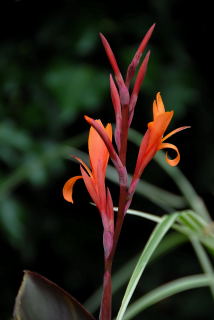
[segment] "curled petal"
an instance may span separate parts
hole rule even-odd
[[[79,162],[82,166],[83,167],[84,167],[87,172],[89,176],[92,176],[92,173],[88,166],[86,165],[84,161],[83,161],[79,158],[75,156],[72,155],[73,158]]]
[[[168,134],[162,138],[162,142],[169,138],[170,137],[178,132],[179,132],[188,128],[192,128],[189,126],[184,126],[179,128],[178,128],[172,131]]]
[[[63,188],[63,196],[66,201],[73,203],[73,199],[72,197],[73,191],[73,187],[74,185],[77,180],[82,178],[82,176],[76,176],[71,178],[70,178],[65,184]]]
[[[166,152],[166,160],[168,164],[172,166],[176,166],[179,163],[180,159],[180,154],[178,149],[175,145],[168,143],[161,143],[158,149],[163,149],[167,148],[172,149],[175,151],[176,151],[177,155],[174,159],[170,159],[169,160],[168,155]]]

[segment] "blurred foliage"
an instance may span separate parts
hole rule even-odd
[[[88,196],[81,183],[77,187],[75,196],[77,205],[72,207],[63,201],[61,194],[62,187],[67,178],[78,171],[78,166],[65,160],[69,155],[69,147],[85,148],[87,126],[82,115],[86,113],[107,121],[113,121],[113,113],[108,91],[108,75],[111,71],[98,37],[100,30],[107,36],[118,59],[121,70],[125,69],[142,37],[153,22],[157,22],[157,27],[149,45],[152,52],[148,72],[138,104],[134,121],[134,127],[144,134],[146,124],[151,118],[151,103],[157,90],[161,91],[167,106],[175,110],[176,125],[189,125],[193,127],[190,133],[185,133],[178,142],[182,156],[181,165],[185,173],[208,202],[208,206],[214,191],[212,166],[214,153],[212,146],[213,120],[212,101],[210,93],[212,89],[209,82],[211,50],[205,51],[203,45],[209,37],[209,10],[207,6],[194,3],[194,15],[185,2],[176,0],[145,1],[140,5],[134,2],[129,6],[122,4],[115,7],[115,2],[104,2],[92,1],[88,3],[71,0],[63,0],[58,3],[21,0],[8,2],[1,9],[1,16],[0,85],[0,161],[1,165],[0,178],[0,242],[3,253],[0,266],[0,281],[2,289],[5,294],[0,303],[0,319],[9,319],[21,276],[21,270],[28,268],[42,273],[84,301],[102,280],[102,260],[101,227],[98,215],[94,214],[95,209],[88,206]],[[141,249],[150,228],[143,234],[137,223],[130,222],[125,223],[126,232],[139,246],[132,246],[125,235],[122,235],[120,252],[116,266],[122,263]],[[168,179],[163,177],[161,171],[152,164],[144,178],[172,192],[175,188]],[[164,211],[141,196],[136,202],[136,206],[141,205],[139,209]],[[185,250],[179,255],[186,259],[187,269],[191,272],[195,267]],[[167,272],[172,271],[167,266],[165,272],[161,271],[155,277],[167,279]],[[78,204],[78,190],[83,200]],[[175,263],[176,269],[179,263],[176,257]],[[146,207],[142,209],[142,201]],[[97,267],[94,271],[95,260]],[[191,318],[191,307],[189,313]]]

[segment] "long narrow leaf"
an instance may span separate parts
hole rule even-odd
[[[116,320],[121,320],[123,317],[125,313],[126,309],[135,289],[144,270],[152,255],[164,236],[171,227],[175,221],[178,215],[176,213],[171,215],[165,216],[163,217],[160,223],[158,223],[151,235],[145,247],[135,268],[128,285],[119,311]]]
[[[204,248],[201,244],[199,240],[195,237],[194,236],[191,240],[193,248],[194,248],[195,252],[203,270],[207,276],[210,276],[213,280],[214,278],[214,272],[213,267],[207,254]],[[209,284],[212,296],[214,299],[214,282],[211,281],[210,284]]]
[[[128,308],[126,313],[123,319],[126,320],[132,319],[135,316],[147,308],[163,300],[168,297],[184,291],[196,288],[204,287],[209,286],[210,282],[214,283],[214,279],[206,275],[192,275],[194,276],[189,276],[178,279],[166,284],[159,287],[153,290],[142,297],[136,301]]]

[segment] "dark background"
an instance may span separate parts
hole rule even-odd
[[[151,54],[147,76],[142,89],[136,111],[133,127],[143,134],[146,129],[146,123],[151,120],[151,105],[157,90],[161,92],[167,108],[175,110],[175,117],[171,129],[184,125],[191,125],[192,129],[171,139],[179,148],[181,155],[180,168],[191,182],[208,207],[212,216],[212,204],[214,188],[213,152],[213,52],[211,48],[213,40],[212,10],[207,0],[200,3],[174,0],[130,2],[70,1],[2,1],[0,5],[0,118],[0,246],[1,250],[0,269],[1,298],[0,303],[0,319],[9,319],[24,269],[36,271],[56,282],[83,303],[102,282],[102,228],[99,214],[88,204],[90,200],[81,181],[76,185],[74,194],[75,202],[73,206],[65,202],[61,192],[63,185],[68,178],[79,173],[79,166],[68,160],[69,145],[87,151],[86,138],[81,136],[89,129],[83,118],[84,113],[111,123],[114,117],[108,90],[108,77],[111,70],[98,36],[99,31],[104,33],[111,44],[123,73],[146,31],[153,23],[157,24],[149,46]],[[144,319],[170,319],[211,319],[213,305],[208,289],[198,289],[171,298],[144,312]],[[139,288],[139,294],[170,280],[189,274],[202,272],[190,246],[186,245],[150,266],[144,276],[144,287]],[[141,250],[153,227],[153,223],[127,217],[124,227],[115,263],[115,270]],[[176,193],[175,187],[155,164],[151,163],[143,179]],[[162,214],[166,212],[143,197],[136,196],[133,207],[137,209]],[[136,149],[130,144],[130,173],[133,169]],[[115,311],[117,310],[123,293],[122,289],[114,300]],[[116,203],[118,191],[114,184],[109,183]]]

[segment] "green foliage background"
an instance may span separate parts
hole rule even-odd
[[[10,319],[14,301],[22,276],[22,269],[34,270],[56,282],[82,302],[102,283],[102,229],[98,213],[88,204],[89,198],[82,183],[77,184],[74,196],[76,203],[73,207],[63,200],[61,192],[64,182],[73,175],[78,174],[79,167],[69,160],[70,147],[86,150],[87,133],[88,127],[83,118],[84,113],[110,123],[114,121],[113,110],[109,96],[108,76],[111,70],[98,36],[100,31],[106,35],[113,48],[123,73],[144,34],[153,23],[157,25],[149,46],[152,52],[148,71],[137,107],[133,126],[143,134],[146,129],[146,124],[151,118],[151,105],[157,90],[161,92],[167,107],[176,110],[172,129],[182,125],[191,125],[192,129],[173,138],[181,153],[180,167],[210,208],[214,190],[213,181],[213,123],[211,71],[211,23],[209,17],[211,11],[206,3],[201,5],[189,2],[173,0],[132,2],[127,5],[122,3],[93,1],[87,2],[63,0],[59,2],[20,1],[7,1],[1,11],[0,76],[0,231],[1,258],[0,263],[0,280],[1,286],[0,319]],[[154,319],[158,312],[165,319],[200,319],[210,319],[211,309],[211,299],[206,289],[181,295],[145,312],[144,319]],[[137,294],[178,276],[193,273],[199,269],[189,247],[185,246],[171,257],[165,257],[151,267],[144,279],[144,284]],[[127,216],[115,264],[116,269],[141,249],[152,228],[148,221],[140,224]],[[144,175],[144,179],[170,191],[176,191],[175,187],[153,162]],[[166,212],[139,195],[132,205],[138,209],[162,214]],[[130,173],[133,168],[137,148],[130,144]],[[115,298],[115,307],[118,308],[123,291],[121,295]],[[117,188],[109,183],[117,200]]]

